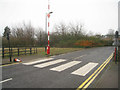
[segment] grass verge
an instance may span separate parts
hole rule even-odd
[[[64,54],[70,52],[81,50],[84,48],[50,48],[50,55],[47,55],[47,52],[45,52],[45,48],[37,48],[37,54],[31,54],[30,56],[30,54],[18,56],[14,56],[13,55],[12,60],[16,57],[21,58],[25,58],[29,59],[27,58],[31,59],[35,59],[45,57],[47,57],[55,55]],[[2,59],[2,64],[7,64],[7,63],[11,64],[15,62],[10,62],[9,59],[9,57],[5,57],[7,58]]]
[[[50,48],[50,53],[49,57],[50,56],[62,54],[75,51],[82,50],[84,48]],[[43,48],[38,48],[38,54],[42,56],[49,56],[46,54],[48,52],[45,52],[45,49]]]

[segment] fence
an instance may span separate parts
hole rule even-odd
[[[31,54],[36,54],[37,52],[37,48],[36,47],[28,48],[10,48],[10,52],[9,52],[9,48],[4,48],[4,47],[0,49],[0,56],[2,56],[2,58],[9,57],[9,53],[12,55],[10,56],[17,56]]]

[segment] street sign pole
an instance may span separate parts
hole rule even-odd
[[[114,56],[115,64],[117,62],[118,56],[118,39],[119,35],[117,30],[115,33],[115,51]]]
[[[8,34],[9,40],[8,39],[9,48],[9,52],[10,62],[12,62],[11,54],[11,50],[10,47],[11,49],[10,42],[10,38]]]
[[[5,30],[4,35],[7,39],[8,41],[9,48],[9,52],[10,62],[12,62],[11,55],[11,51],[10,47],[11,49],[10,42],[10,32],[11,34],[10,29],[7,25],[4,30]]]

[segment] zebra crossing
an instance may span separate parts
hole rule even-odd
[[[52,58],[48,58],[46,59],[45,59],[34,61],[33,62],[23,63],[25,65],[30,65],[43,62],[48,61],[54,59]]]
[[[70,62],[69,62],[65,64],[52,68],[50,70],[56,71],[60,72],[73,66],[77,64],[81,63],[81,61],[72,61]]]
[[[44,59],[31,62],[23,63],[21,64],[26,65],[32,65],[34,67],[39,68],[43,68],[57,64],[61,64],[61,65],[59,65],[49,69],[49,70],[59,72],[61,72],[65,70],[73,67],[74,66],[82,63],[82,61],[73,60],[73,61],[66,62],[64,61],[68,61],[65,59],[56,59],[56,60],[53,58],[46,58],[48,59]],[[85,66],[80,67],[76,70],[70,73],[73,75],[84,76],[86,75],[93,69],[98,65],[98,63],[90,62],[84,65]],[[62,64],[60,63],[64,62],[66,63]]]
[[[99,64],[97,63],[93,63],[91,62],[87,64],[75,71],[70,74],[72,74],[84,76],[88,73],[95,67]]]
[[[33,66],[35,67],[42,68],[52,65],[62,62],[67,61],[63,59],[59,59],[54,61],[53,61],[41,64],[35,65]]]

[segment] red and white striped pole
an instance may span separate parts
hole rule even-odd
[[[49,20],[50,16],[50,1],[48,0],[48,15],[47,13],[48,21],[47,19],[48,23],[48,26],[47,24],[48,28],[47,27],[48,35],[48,43],[47,50],[47,54],[50,54],[50,46],[49,42],[50,44],[49,37],[49,30],[50,24]]]

